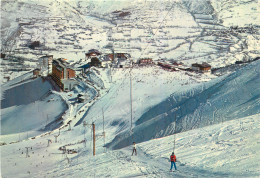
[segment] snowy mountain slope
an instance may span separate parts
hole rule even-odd
[[[192,118],[187,126],[185,122],[179,122],[177,129],[189,130],[190,125],[194,128],[222,121],[220,116],[225,116],[226,109],[231,111],[228,119],[240,118],[238,113],[232,112],[237,109],[241,109],[252,106],[243,115],[259,113],[259,60],[231,74],[212,80],[216,75],[191,73],[186,76],[184,71],[170,72],[156,66],[137,68],[132,68],[134,125],[133,134],[127,139],[130,127],[129,76],[129,69],[112,69],[112,84],[109,84],[109,69],[96,69],[94,74],[100,76],[93,78],[98,84],[102,78],[104,86],[110,86],[108,93],[98,100],[90,107],[82,121],[70,131],[65,127],[60,130],[61,134],[58,139],[58,143],[54,143],[47,147],[47,139],[54,141],[54,135],[58,135],[58,129],[38,137],[2,147],[3,169],[3,177],[23,177],[28,175],[41,177],[48,176],[64,176],[69,177],[75,175],[91,177],[95,175],[119,177],[148,176],[146,177],[166,177],[170,175],[167,158],[171,151],[173,138],[168,137],[170,141],[163,141],[164,138],[159,139],[163,142],[153,149],[150,148],[153,143],[146,148],[147,143],[141,143],[140,158],[130,158],[131,148],[126,147],[124,149],[103,154],[103,139],[98,139],[96,145],[96,158],[91,157],[92,148],[91,129],[87,128],[85,133],[82,123],[85,119],[88,124],[95,120],[97,134],[102,134],[102,108],[104,109],[105,119],[106,142],[111,142],[110,146],[115,148],[130,145],[132,141],[141,142],[147,140],[149,132],[152,135],[156,133],[156,137],[161,137],[174,132],[174,125],[166,125],[170,127],[166,130],[164,124],[157,124],[156,119],[174,121],[174,109],[179,107],[182,112],[188,115],[182,119]],[[189,155],[193,149],[180,153],[180,167],[184,166],[184,170],[175,173],[180,177],[199,176],[213,176],[217,177],[228,176],[236,176],[240,174],[253,177],[258,175],[258,164],[252,164],[246,173],[234,167],[248,163],[243,161],[237,164],[235,151],[231,159],[235,160],[228,165],[221,166],[222,160],[216,165],[216,160],[210,160],[211,156],[216,154],[212,151],[216,149],[222,154],[230,154],[225,148],[237,149],[237,144],[225,144],[225,139],[221,137],[224,141],[209,146],[210,141],[204,142],[200,139],[207,139],[209,135],[214,135],[217,131],[211,128],[216,126],[210,126],[205,135],[197,137],[200,141],[196,142],[196,136],[191,143],[190,135],[194,135],[195,130],[183,134],[187,134],[180,143],[178,152],[183,150],[182,143],[187,150],[189,144],[199,150],[203,145],[209,156],[202,155],[194,156]],[[253,139],[240,146],[244,153],[244,160],[252,161],[252,155],[258,148],[253,140],[257,140],[257,134],[243,132],[235,132],[234,123],[238,123],[238,119],[231,122],[231,126],[226,122],[222,122],[221,128],[227,124],[226,130],[220,133],[227,133],[228,140],[231,132],[235,134],[245,134],[245,139]],[[71,162],[68,166],[67,160],[61,154],[58,148],[67,144],[67,148],[78,150],[80,155],[68,155]],[[72,116],[76,115],[76,120],[81,118],[84,113],[80,114],[76,111],[85,110],[84,105],[70,107],[68,114]],[[209,116],[213,111],[207,108],[210,102],[220,109],[215,114],[215,119],[205,123],[204,117]],[[74,91],[60,94],[71,103],[70,98],[74,98],[77,92],[86,91],[82,85]],[[249,128],[248,131],[256,133],[259,129],[256,123],[246,121],[238,127]],[[234,93],[240,97],[239,103],[233,103],[230,107],[226,107],[225,101],[233,101],[235,97]],[[33,151],[29,151],[30,157],[25,159],[25,146],[33,147]],[[205,162],[199,163],[190,161],[191,157],[195,160],[200,160],[202,156]],[[150,156],[150,150],[161,150],[154,155]],[[247,85],[250,95],[243,95]],[[85,149],[83,140],[86,134],[87,142]],[[7,154],[11,149],[14,153],[10,158]],[[131,164],[130,168],[122,172],[127,164]],[[16,166],[15,171],[10,172],[9,167]],[[199,130],[199,134],[208,129],[204,127]],[[7,136],[18,139],[19,134]],[[258,120],[259,114],[253,117],[254,122]],[[113,140],[116,135],[120,134],[121,138]],[[197,100],[191,109],[189,104]],[[161,116],[168,112],[171,117]],[[167,150],[162,158],[162,150]],[[201,111],[205,111],[205,115],[200,115]],[[149,115],[153,116],[149,123]],[[120,142],[124,137],[126,142]],[[167,148],[161,148],[165,143]],[[18,82],[12,81],[16,86]],[[171,99],[167,98],[173,93]],[[75,108],[75,113],[70,113]],[[204,101],[208,98],[208,104]],[[214,136],[211,140],[217,140]],[[235,137],[234,143],[238,143]],[[6,136],[2,135],[1,140]],[[247,127],[247,122],[251,124]],[[25,137],[27,133],[22,133]],[[182,157],[187,157],[184,161]],[[226,168],[224,172],[220,170]],[[69,97],[70,93],[74,96]],[[198,143],[197,148],[194,144]],[[223,156],[224,163],[226,158]],[[144,134],[143,138],[140,133]],[[26,171],[23,166],[27,167]]]
[[[240,2],[242,3],[237,4],[237,2],[233,0],[229,1],[211,1],[211,3],[214,8],[219,19],[222,19],[223,23],[223,25],[228,26],[245,26],[254,24],[260,21],[259,16],[258,14],[257,16],[257,10],[255,10],[259,8],[259,3],[255,0],[251,1],[252,0],[244,0]],[[254,4],[258,3],[258,5]]]
[[[131,159],[131,168],[121,174],[120,170],[124,170],[124,165],[129,163],[128,153],[132,150],[120,150],[119,153],[113,153],[106,155],[102,154],[103,150],[103,140],[97,140],[97,158],[91,158],[91,130],[87,129],[86,138],[87,136],[87,149],[83,151],[84,143],[74,144],[82,141],[84,137],[84,129],[81,124],[73,128],[70,132],[65,128],[61,130],[61,134],[59,138],[59,143],[50,145],[52,150],[46,149],[47,139],[52,139],[54,143],[54,135],[58,135],[58,130],[55,131],[42,137],[38,137],[34,140],[26,140],[6,147],[12,146],[16,147],[21,144],[21,150],[14,150],[14,152],[20,155],[25,146],[32,146],[36,157],[38,152],[36,164],[26,160],[28,171],[24,171],[24,167],[19,167],[24,160],[23,155],[18,159],[9,157],[5,157],[18,168],[10,174],[15,176],[22,177],[30,174],[44,177],[46,175],[66,176],[68,177],[77,174],[80,176],[87,175],[90,177],[97,175],[104,176],[108,174],[117,177],[142,175],[147,177],[160,175],[164,177],[169,175],[168,170],[168,163],[164,157],[168,157],[168,151],[166,156],[155,161],[146,161],[154,158],[148,157],[140,151],[141,158]],[[216,81],[220,81],[220,84],[225,84],[226,88],[225,93],[228,93],[230,88],[234,87],[231,81],[237,85],[233,80],[241,81],[242,89],[244,83],[247,83],[253,91],[251,96],[252,100],[247,103],[251,104],[256,102],[255,109],[259,108],[257,93],[259,93],[258,87],[255,91],[253,89],[258,86],[259,64],[259,60],[230,75],[215,79],[208,84],[198,83],[203,79],[205,81],[215,77],[210,75],[204,75],[201,79],[200,74],[190,73],[189,77],[182,72],[171,72],[163,70],[157,67],[142,67],[146,70],[138,70],[134,68],[132,73],[134,90],[135,91],[133,96],[134,102],[134,121],[141,117],[145,110],[151,111],[152,106],[167,98],[172,92],[177,93],[184,93],[179,96],[193,96],[193,94],[187,94],[183,88],[187,87],[186,91],[190,91],[190,88],[201,88],[200,92],[207,87],[214,86]],[[129,69],[115,69],[112,73],[114,83],[108,93],[94,104],[85,118],[88,123],[95,121],[97,134],[101,134],[102,129],[102,115],[101,108],[105,105],[104,109],[106,118],[105,127],[107,141],[110,141],[119,133],[130,129],[129,118]],[[229,166],[235,171],[221,171],[222,167],[213,170],[205,166],[205,164],[214,166],[215,161],[207,162],[210,157],[206,157],[206,162],[195,168],[196,163],[189,162],[184,171],[175,174],[185,177],[194,175],[201,176],[213,176],[217,177],[226,176],[236,176],[240,174],[241,170],[234,170],[233,163]],[[65,158],[60,155],[59,147],[68,144],[73,144],[69,147],[81,151],[80,157],[69,155],[73,164],[68,166]],[[257,165],[253,165],[250,169],[250,173],[243,173],[244,175],[257,177]],[[140,133],[134,134],[127,141],[130,143],[119,143],[127,145],[139,139]],[[244,150],[248,159],[251,160],[251,144],[249,144],[249,149]],[[93,165],[107,171],[104,172],[97,172]],[[105,69],[101,69],[100,75],[108,75]],[[150,125],[149,131],[154,131],[154,125]],[[221,147],[222,153],[226,155],[226,151]],[[133,132],[140,131],[137,126]],[[105,159],[110,160],[112,156],[113,161],[102,161]],[[115,114],[119,116],[121,119],[116,119]],[[64,93],[63,95],[70,95],[70,93]],[[57,162],[62,165],[57,167]],[[223,83],[220,80],[226,78]],[[182,105],[183,111],[186,105]],[[255,115],[256,121],[259,115]],[[157,125],[159,129],[163,125]],[[235,131],[231,127],[229,131]],[[176,100],[183,98],[175,97]],[[159,161],[161,166],[157,167]],[[201,126],[199,123],[194,126]],[[118,102],[118,105],[112,106]],[[110,107],[110,113],[107,108]],[[18,138],[18,135],[12,137]],[[207,145],[206,142],[201,145]],[[195,89],[194,95],[197,93]],[[143,98],[146,94],[147,98]],[[256,95],[254,99],[252,95]],[[188,136],[187,140],[191,140]],[[84,169],[87,165],[88,169]],[[227,124],[224,121],[223,125]],[[247,142],[252,144],[252,141]],[[254,147],[254,150],[259,149]],[[249,127],[252,128],[254,124]],[[8,171],[8,168],[4,168]],[[164,170],[167,170],[165,174]]]
[[[179,132],[209,125],[254,114],[259,113],[259,61],[257,61],[236,71],[231,74],[211,80],[217,76],[207,74],[187,73],[182,71],[174,72],[170,72],[162,69],[157,66],[137,68],[132,68],[133,98],[133,135],[129,131],[131,126],[130,107],[130,86],[129,69],[112,69],[112,77],[108,69],[94,69],[92,75],[98,75],[98,77],[93,77],[93,82],[100,86],[100,79],[104,79],[101,86],[111,86],[104,90],[108,93],[99,98],[91,107],[86,107],[85,113],[75,114],[74,124],[75,128],[80,127],[84,121],[89,123],[95,122],[97,129],[97,134],[102,134],[102,110],[104,111],[105,121],[105,130],[110,130],[106,134],[106,143],[111,142],[108,146],[119,148],[132,144],[130,140],[134,137],[137,142],[142,142],[152,138],[156,138],[175,133],[175,127],[174,122],[176,113],[177,125],[177,132]],[[110,76],[114,82],[110,84]]]
[[[197,172],[205,176],[214,177],[255,177],[259,176],[259,160],[257,150],[259,150],[259,142],[257,141],[259,137],[259,122],[258,120],[259,114],[219,124],[182,133],[176,135],[176,145],[175,152],[179,161],[180,172],[186,172],[190,169],[196,172],[195,177]],[[174,145],[174,135],[160,139],[153,140],[141,144],[141,148],[151,157],[168,158]],[[252,139],[249,135],[248,137],[246,132],[251,132]],[[151,149],[155,147],[160,149]]]
[[[142,116],[135,118],[136,127],[133,128],[133,134],[128,130],[116,136],[116,138],[108,145],[114,148],[121,148],[131,144],[130,140],[134,138],[135,142],[141,142],[149,140],[153,138],[158,138],[172,134],[176,132],[182,132],[188,130],[222,122],[229,120],[256,114],[260,113],[260,101],[259,97],[260,91],[260,62],[257,61],[227,76],[213,80],[209,82],[186,91],[182,91],[182,93],[174,93],[163,101],[148,109]],[[175,118],[176,120],[176,127],[175,124]]]
[[[43,132],[56,128],[59,124],[50,124],[54,121],[68,108],[62,99],[62,98],[56,95],[51,92],[52,88],[51,84],[47,81],[45,81],[41,78],[33,79],[32,78],[31,74],[26,74],[5,84],[1,87],[2,91],[1,104],[1,141],[4,142],[17,141],[18,138],[8,134],[15,134],[19,135],[19,139],[23,139],[34,136],[38,135]]]
[[[257,18],[257,1],[189,1],[117,1],[113,2],[109,1],[105,2],[101,1],[64,1],[60,0],[52,1],[34,1],[21,0],[17,1],[3,1],[2,5],[1,28],[3,52],[35,60],[41,55],[50,54],[57,58],[64,57],[72,61],[78,61],[84,58],[84,53],[90,49],[97,49],[103,52],[111,52],[107,47],[112,45],[116,52],[123,52],[130,53],[135,60],[145,57],[150,57],[154,59],[172,59],[179,60],[189,65],[195,62],[208,62],[214,67],[220,67],[235,63],[237,61],[244,61],[251,60],[259,55],[259,28]],[[27,47],[33,41],[40,41],[40,47],[33,50]],[[242,22],[235,28],[229,28],[236,26],[229,23],[234,19],[238,22]],[[123,12],[129,15],[121,17]],[[4,73],[8,72],[1,69]]]
[[[138,156],[131,156],[132,148],[128,147],[118,150],[108,150],[104,154],[101,146],[96,147],[102,151],[94,157],[91,154],[92,149],[91,140],[87,144],[85,148],[83,143],[67,146],[68,149],[74,149],[79,152],[75,154],[67,154],[68,158],[60,153],[58,148],[69,143],[76,143],[78,139],[76,132],[80,129],[74,129],[70,132],[63,130],[58,138],[58,143],[53,143],[47,148],[47,139],[53,138],[53,134],[44,137],[8,145],[1,147],[1,165],[2,169],[1,173],[3,178],[14,177],[93,177],[134,177],[138,176],[145,177],[169,177],[173,176],[180,177],[259,177],[259,158],[258,154],[259,146],[259,114],[215,125],[180,133],[176,135],[176,142],[175,153],[177,156],[177,167],[179,171],[175,172],[169,172],[170,166],[169,157],[173,149],[175,136],[170,136],[158,139],[151,140],[137,145]],[[29,151],[29,157],[26,158],[25,151],[25,147],[32,147]]]
[[[132,68],[133,98],[133,124],[146,112],[152,107],[165,100],[168,96],[174,92],[181,92],[181,88],[186,88],[186,90],[200,84],[201,82],[210,80],[216,76],[209,74],[203,75],[195,73],[190,73],[190,76],[186,75],[184,71],[174,72],[170,72],[157,66],[139,67]],[[102,108],[105,116],[105,129],[109,129],[111,133],[107,133],[106,140],[109,141],[114,138],[115,134],[118,134],[126,129],[130,129],[130,84],[129,69],[112,69],[112,82],[106,94],[98,100],[88,109],[88,113],[83,119],[89,123],[95,122],[98,128],[102,126]],[[103,72],[102,78],[106,78],[108,74]],[[96,129],[100,132],[102,130]],[[101,72],[104,69],[100,69]],[[82,120],[80,124],[84,121]],[[103,83],[110,82],[108,81]]]
[[[12,85],[10,88],[6,89],[5,90],[5,86],[3,86],[3,90],[4,96],[1,103],[1,108],[4,109],[8,107],[11,107],[15,105],[26,105],[40,99],[42,96],[47,94],[52,88],[51,84],[48,82],[43,81],[43,79],[39,78],[35,79],[37,80],[30,80],[27,82],[23,82],[22,85]]]
[[[258,157],[252,157],[259,149],[258,137],[259,125],[259,60],[231,74],[220,77],[210,74],[203,74],[183,71],[173,72],[167,71],[157,66],[141,67],[134,67],[131,71],[133,87],[133,132],[131,132],[130,99],[130,82],[129,69],[92,69],[89,74],[77,76],[80,85],[70,92],[52,92],[47,97],[43,94],[48,92],[51,86],[47,84],[42,85],[40,80],[31,81],[29,73],[9,82],[5,85],[6,96],[1,92],[5,108],[1,109],[1,122],[4,129],[0,130],[9,135],[1,135],[1,142],[20,141],[2,147],[1,165],[3,177],[71,177],[77,175],[81,177],[105,176],[120,177],[170,177],[167,159],[172,149],[174,137],[161,138],[176,132],[182,132],[192,129],[201,128],[177,135],[184,135],[177,144],[181,148],[176,150],[181,158],[180,166],[184,166],[186,170],[176,173],[179,177],[221,177],[225,176],[236,177],[240,175],[252,177],[259,175]],[[169,1],[114,1],[65,1],[61,0],[49,1],[35,1],[20,0],[1,2],[1,21],[2,49],[8,56],[6,60],[1,59],[1,83],[7,75],[12,79],[37,66],[37,59],[44,54],[53,54],[55,58],[64,57],[76,65],[84,64],[84,53],[92,48],[111,53],[111,45],[116,52],[129,52],[134,60],[144,57],[150,57],[154,59],[178,60],[189,66],[193,63],[209,62],[214,68],[224,67],[239,61],[249,61],[259,56],[259,27],[257,19],[257,1]],[[89,124],[95,122],[97,136],[103,133],[103,110],[105,122],[106,142],[110,149],[123,149],[110,151],[103,155],[103,140],[99,136],[96,143],[96,157],[92,157],[92,133],[88,126],[83,126],[84,121]],[[32,87],[34,82],[38,83],[35,89],[41,94],[30,98],[16,90],[25,90],[27,85]],[[134,141],[143,149],[139,151],[140,157],[129,157],[130,148],[126,147]],[[63,146],[79,151],[77,155],[69,154],[66,159],[59,149]],[[65,110],[62,125],[52,124],[53,119]],[[76,103],[79,92],[85,94],[88,99],[83,103]],[[41,45],[34,50],[27,47],[29,43],[40,40]],[[20,102],[13,103],[7,100],[17,94]],[[33,148],[30,152],[30,158],[25,158],[25,150],[28,146]],[[242,160],[238,159],[237,149],[243,151]],[[194,149],[205,151],[195,156]],[[53,143],[47,148],[47,139],[52,139]],[[190,137],[199,131],[198,138]],[[54,137],[58,135],[58,143],[54,143]],[[177,120],[177,130],[175,130],[175,115]],[[223,124],[205,127],[217,123]],[[14,106],[18,103],[27,105]],[[240,166],[247,171],[239,170]],[[68,107],[64,107],[63,99]],[[84,141],[85,137],[87,142],[85,147]],[[130,163],[131,167],[124,168]],[[68,126],[70,122],[72,131]],[[21,117],[18,121],[17,114]],[[216,159],[220,155],[221,160]],[[233,119],[237,120],[225,122]]]

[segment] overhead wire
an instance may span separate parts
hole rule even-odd
[[[130,132],[132,139],[133,140],[134,140],[133,135],[133,118],[132,111],[133,113],[132,102],[132,97],[133,99],[132,91],[133,87],[132,89],[132,74],[133,66],[132,63],[129,71],[130,83],[130,97],[131,107],[130,111],[131,117],[130,128]],[[152,35],[150,40],[155,37],[155,36],[158,32],[163,23],[166,19],[170,12],[174,6],[174,4],[173,2],[170,8],[167,12],[167,13],[164,17],[163,19],[160,23],[160,24],[157,28],[154,34]],[[150,44],[148,43],[144,49],[139,57],[139,59],[140,59]],[[124,85],[126,80],[127,80],[126,76],[119,85],[118,89],[119,88],[122,87],[123,83]],[[95,118],[93,122],[97,121],[96,120]],[[108,103],[107,104],[108,106]]]
[[[157,33],[159,30],[159,29],[162,25],[166,18],[167,17],[174,6],[174,3],[172,3],[172,5],[170,9],[169,9],[167,13],[163,19],[155,32],[152,36],[151,38],[155,38],[154,37]],[[145,50],[146,52],[147,47],[150,45],[149,42],[139,57],[139,60],[141,58],[144,52]]]

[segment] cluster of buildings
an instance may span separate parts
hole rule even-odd
[[[121,68],[130,67],[132,64],[131,55],[127,53],[114,53],[114,52],[110,54],[103,54],[97,50],[93,49],[91,49],[85,55],[85,59],[90,68],[91,66],[100,67],[114,67]]]
[[[142,65],[153,64],[153,60],[150,58],[143,58],[145,59],[140,59],[138,63],[140,64],[138,65]]]
[[[165,69],[172,71],[182,70],[189,71],[193,71],[203,73],[210,72],[211,70],[211,65],[207,64],[209,63],[204,62],[201,64],[195,63],[191,65],[191,67],[186,66],[181,62],[174,61],[170,62],[160,61],[160,62],[156,63],[160,66]]]
[[[75,79],[76,75],[75,69],[63,58],[55,59],[54,60],[53,55],[46,55],[39,58],[39,68],[33,70],[33,74],[36,78],[41,75],[45,75],[45,76],[50,75],[55,82],[60,88],[61,90],[66,91],[70,91],[74,86],[78,84],[78,81]],[[106,68],[110,67],[117,68],[124,68],[133,66],[133,61],[130,54],[124,53],[119,53],[103,54],[97,50],[91,48],[85,55],[85,64],[79,67],[85,73],[89,68],[93,66],[98,67],[102,67]],[[200,72],[206,72],[211,70],[211,66],[207,63],[197,64],[199,63],[192,64],[191,68],[185,68],[181,62],[172,61],[171,63],[165,61],[161,61],[156,63],[163,68],[168,69],[172,71],[181,70],[190,70]],[[150,65],[154,64],[154,61],[150,58],[141,58],[137,63],[139,66]],[[83,99],[79,96],[79,102]],[[46,72],[44,74],[40,71]]]

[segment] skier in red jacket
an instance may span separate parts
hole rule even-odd
[[[176,156],[175,156],[173,151],[171,157],[170,155],[171,166],[170,170],[171,172],[174,164],[175,171],[176,169],[177,171],[176,163],[175,165],[176,160]]]

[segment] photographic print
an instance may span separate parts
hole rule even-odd
[[[107,177],[118,178],[145,177],[150,178],[189,177],[260,177],[260,39],[259,0],[35,0],[1,0],[1,56],[0,60],[1,122],[0,148],[1,168],[1,178],[44,178],[59,177],[68,178],[73,177],[82,178]]]

